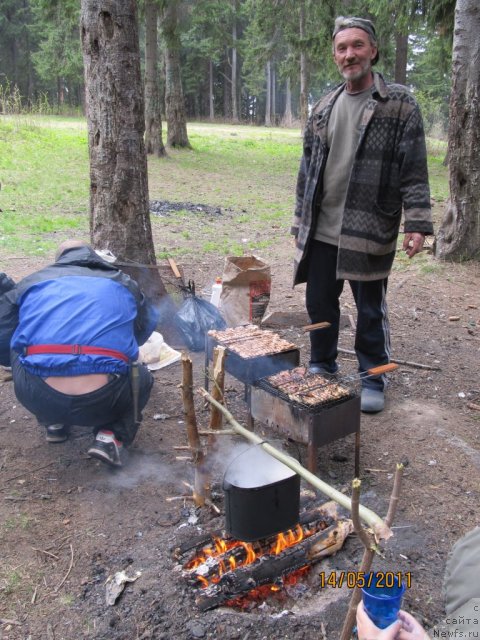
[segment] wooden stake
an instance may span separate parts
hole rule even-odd
[[[186,354],[182,354],[182,361],[183,374],[182,385],[182,392],[184,409],[187,428],[187,435],[195,467],[195,478],[193,494],[196,506],[203,506],[208,493],[208,488],[207,475],[203,466],[204,454],[199,437],[193,397],[193,384],[192,361]]]
[[[358,511],[361,481],[356,477],[352,483],[352,519],[355,530],[365,547],[360,568],[359,569],[359,575],[365,575],[370,572],[374,556],[378,550],[375,539],[371,534],[364,530],[361,524]],[[356,619],[356,612],[358,604],[361,599],[361,589],[355,586],[350,601],[349,606],[342,630],[340,640],[350,640]],[[385,524],[390,528],[393,522],[397,508],[404,468],[402,464],[397,464],[394,480],[394,483],[390,499],[388,511],[385,520]]]
[[[214,347],[213,356],[213,381],[212,396],[217,402],[224,403],[224,389],[225,367],[226,348],[221,346]],[[210,422],[210,430],[217,430],[221,429],[223,421],[223,415],[212,403],[211,407]],[[215,437],[211,436],[209,439],[209,446],[214,446],[215,441]]]

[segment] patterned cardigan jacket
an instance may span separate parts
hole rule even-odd
[[[388,277],[393,262],[403,209],[404,215],[404,231],[433,234],[424,128],[418,105],[406,88],[396,84],[387,84],[379,73],[374,73],[374,83],[362,117],[360,135],[348,186],[339,242],[337,278],[352,280],[376,280]],[[344,83],[323,98],[314,106],[304,134],[304,147],[297,183],[295,216],[291,232],[297,239],[294,275],[294,285],[306,281],[309,244],[314,235],[317,219],[316,202],[320,202],[324,168],[328,154],[327,137],[327,126],[334,102],[345,88]]]

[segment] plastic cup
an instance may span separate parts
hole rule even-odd
[[[378,628],[384,629],[393,623],[397,620],[404,592],[406,587],[402,581],[400,584],[396,575],[382,573],[378,574],[374,573],[365,576],[365,585],[362,589],[362,594],[364,607],[369,617]],[[391,586],[385,586],[386,581]]]

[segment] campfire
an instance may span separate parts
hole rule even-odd
[[[225,535],[212,535],[209,541],[205,543],[205,538],[176,549],[175,555],[182,563],[182,576],[190,586],[196,590],[196,603],[201,612],[223,605],[244,607],[296,583],[321,559],[338,551],[342,546],[345,539],[353,530],[352,520],[339,518],[336,504],[331,502],[302,514],[299,523],[293,528],[279,534],[251,542],[240,541]]]

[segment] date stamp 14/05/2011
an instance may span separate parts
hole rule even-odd
[[[319,572],[320,587],[324,588],[329,586],[335,588],[339,588],[346,586],[351,589],[356,588],[372,587],[381,588],[391,588],[396,585],[400,586],[404,583],[406,588],[410,588],[411,584],[411,572],[375,572],[367,573],[351,571],[333,571],[329,573],[325,572]]]

